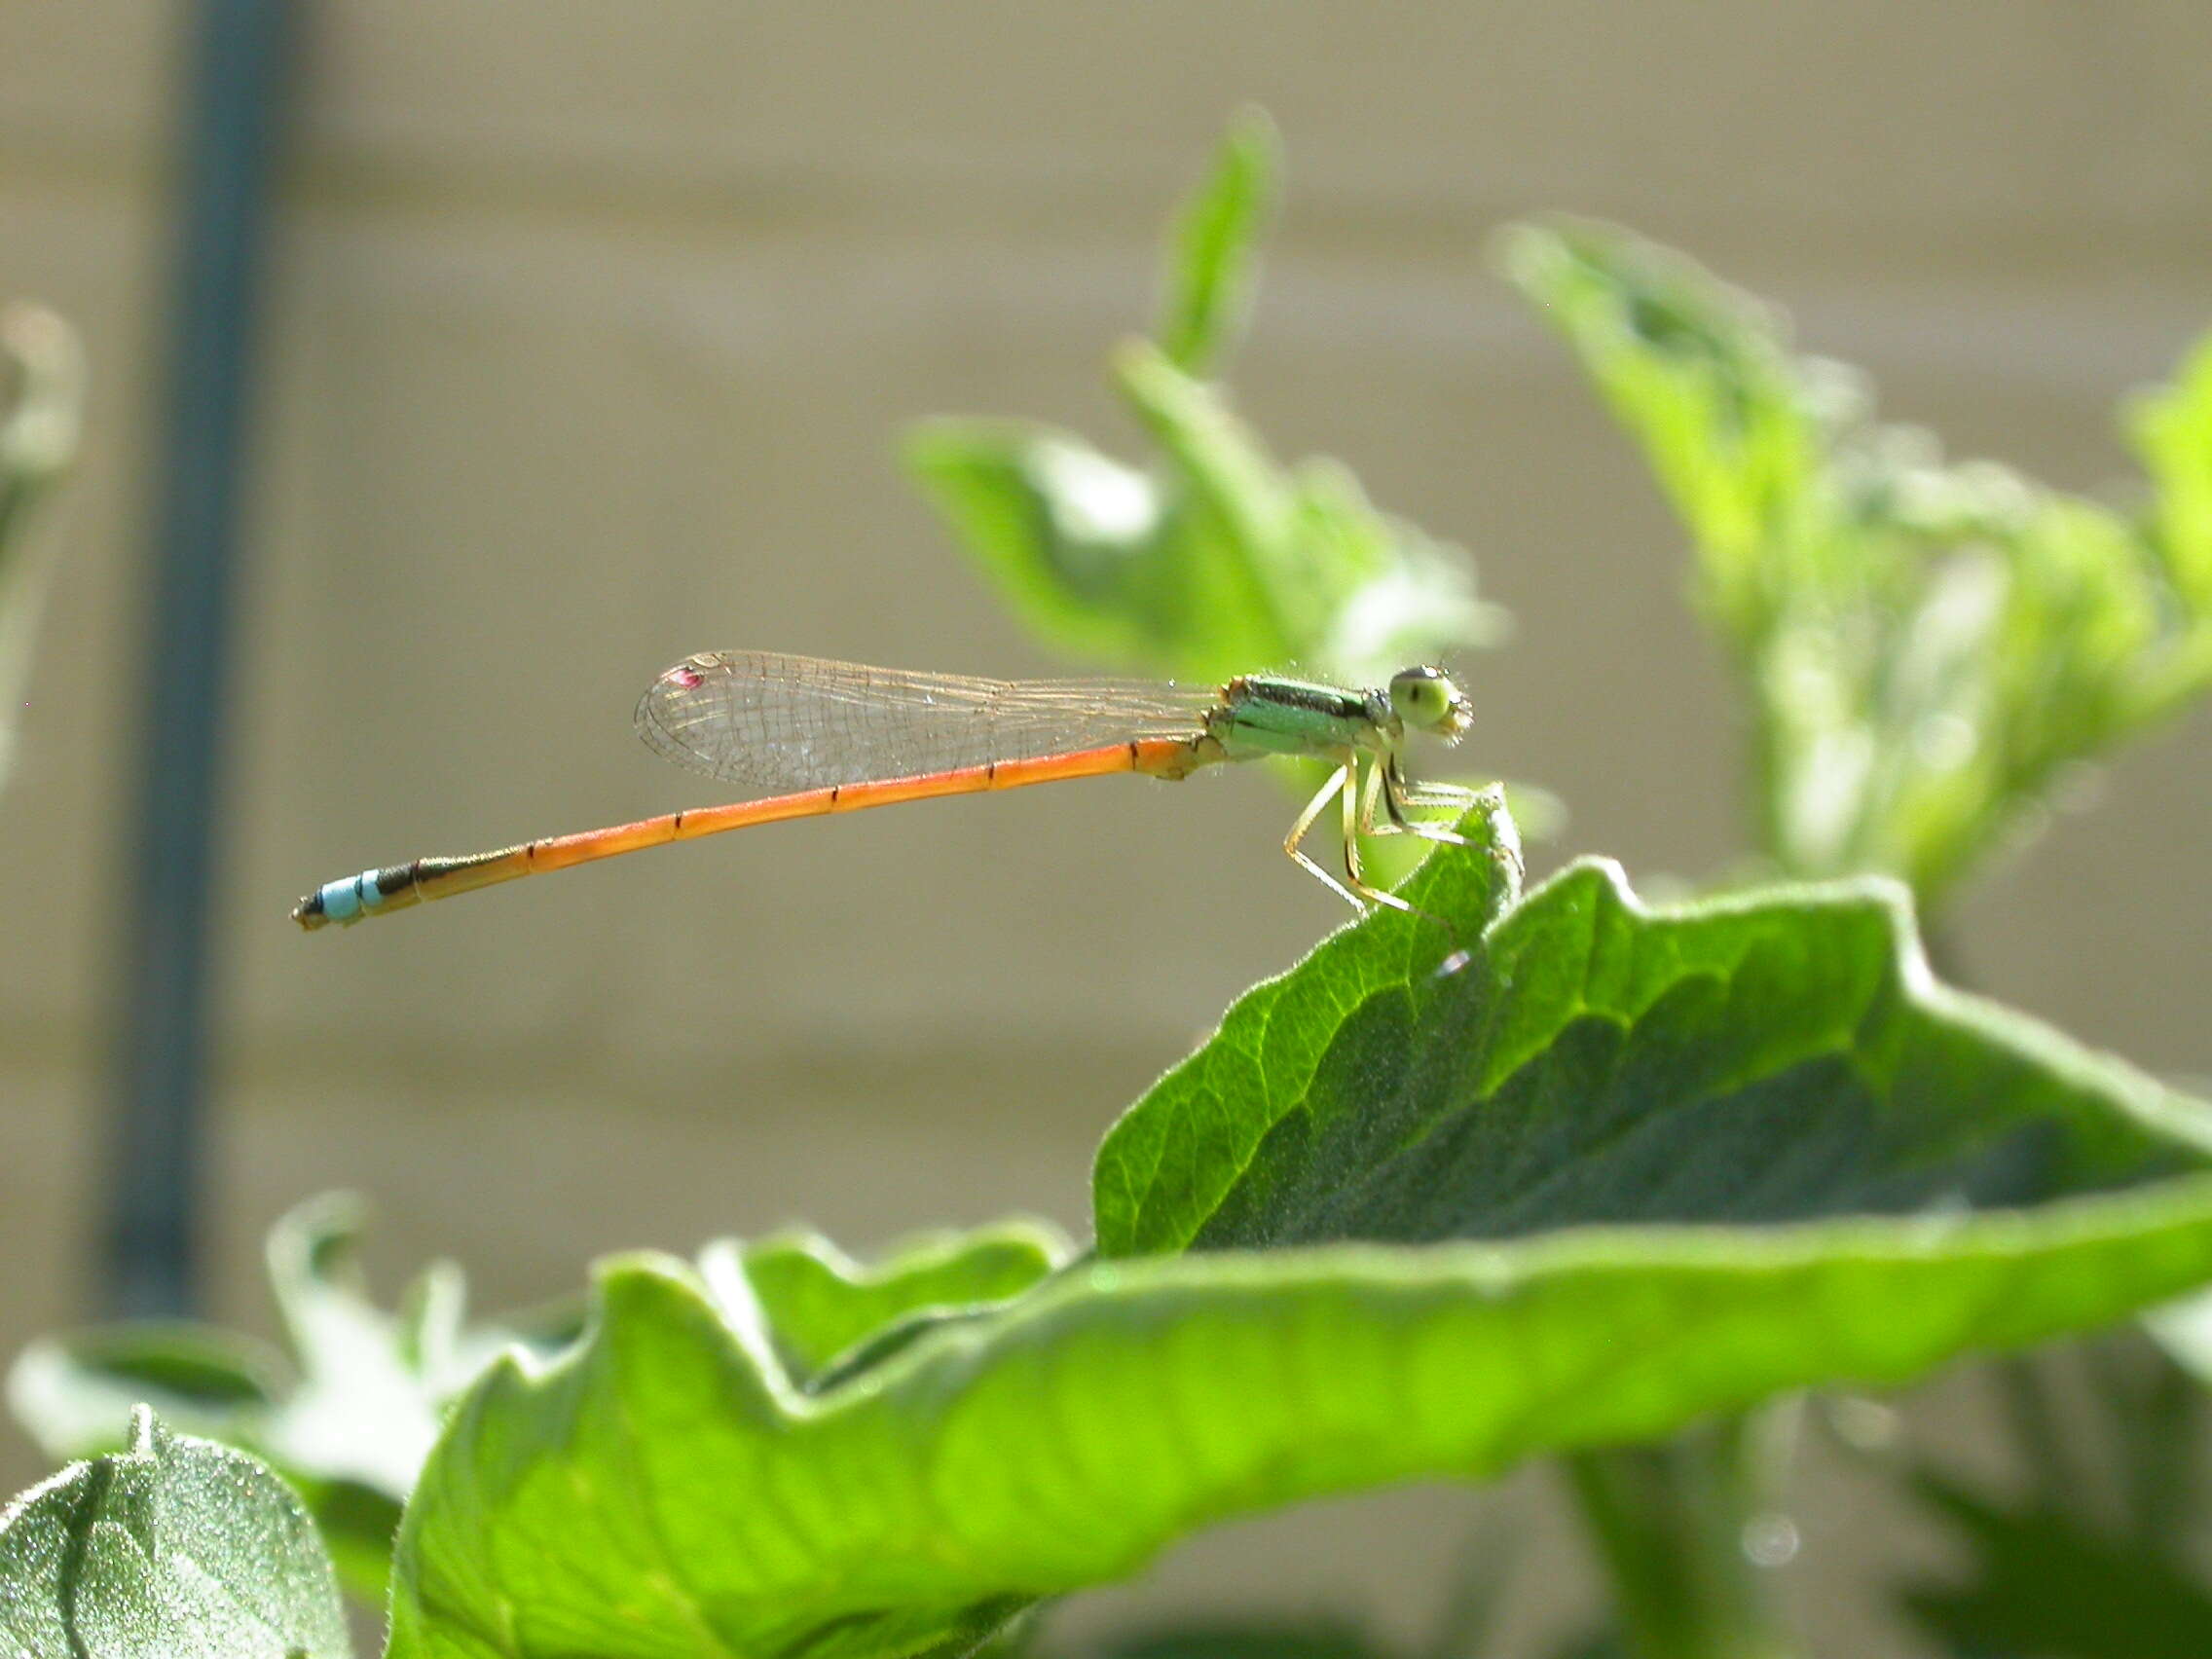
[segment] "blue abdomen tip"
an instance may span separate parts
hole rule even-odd
[[[361,911],[361,887],[364,880],[373,876],[374,872],[369,870],[361,875],[326,883],[318,894],[322,913],[330,920],[343,923],[354,919]]]

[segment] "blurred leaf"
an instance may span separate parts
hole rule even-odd
[[[1478,599],[1465,556],[1373,509],[1350,471],[1330,461],[1309,461],[1291,473],[1281,469],[1215,387],[1191,378],[1147,343],[1132,340],[1115,354],[1117,384],[1166,459],[1179,510],[1173,525],[1185,547],[1177,561],[1198,583],[1184,590],[1191,635],[1185,646],[1198,678],[1221,678],[1261,665],[1295,663],[1358,683],[1380,683],[1397,669],[1498,638],[1503,614]]]
[[[241,1425],[264,1422],[290,1382],[283,1356],[245,1336],[205,1326],[150,1322],[91,1328],[41,1338],[24,1347],[7,1379],[10,1409],[51,1458],[65,1459],[120,1449],[131,1405],[149,1402],[164,1419],[233,1442],[241,1439]]]
[[[870,1267],[859,1264],[817,1234],[793,1233],[744,1244],[717,1243],[701,1255],[701,1272],[711,1284],[741,1278],[759,1308],[781,1362],[795,1383],[804,1385],[856,1345],[917,1313],[962,1310],[1010,1299],[1033,1287],[1065,1262],[1071,1250],[1063,1236],[1043,1222],[1012,1221],[967,1233],[945,1233],[909,1240]]]
[[[2199,1108],[2034,1024],[1929,984],[1891,892],[1858,885],[1644,912],[1607,866],[1579,866],[1513,905],[1506,859],[1474,852],[1431,859],[1405,892],[1455,931],[1389,912],[1359,921],[1232,1013],[1223,1032],[1118,1128],[1099,1160],[1099,1236],[1107,1250],[1358,1235],[1450,1242],[1194,1252],[1079,1263],[1001,1306],[940,1320],[810,1386],[790,1372],[739,1249],[709,1275],[657,1256],[605,1265],[585,1341],[548,1364],[503,1359],[468,1393],[422,1477],[395,1558],[394,1656],[808,1652],[822,1659],[954,1651],[1035,1600],[1118,1576],[1210,1521],[1421,1475],[1481,1480],[1531,1456],[1645,1439],[1825,1380],[1898,1383],[1971,1349],[2010,1347],[2110,1320],[2212,1275],[2212,1131]],[[1286,1226],[1257,1220],[1264,1186]]]
[[[2212,1289],[2179,1300],[2148,1314],[2144,1322],[2146,1329],[2172,1360],[2205,1388],[2212,1388]]]
[[[1605,1569],[1618,1633],[1635,1633],[1625,1649],[1645,1656],[1740,1656],[1745,1659],[1783,1659],[1799,1651],[1769,1566],[1754,1555],[1754,1537],[1784,1537],[1783,1550],[1794,1553],[1794,1525],[1773,1505],[1794,1439],[1795,1401],[1786,1399],[1704,1424],[1657,1444],[1576,1452],[1563,1462],[1593,1550]],[[1612,1632],[1599,1631],[1583,1644],[1602,1653]]]
[[[0,781],[5,779],[15,716],[27,676],[44,584],[43,563],[26,550],[38,507],[66,472],[78,445],[85,366],[75,335],[59,317],[41,308],[18,303],[0,307]]]
[[[1967,1655],[2009,1655],[2018,1659],[2196,1659],[2212,1650],[2212,1593],[2180,1570],[2176,1562],[2097,1534],[2067,1510],[2008,1508],[1976,1495],[1964,1486],[1924,1470],[1913,1485],[1923,1502],[1950,1523],[1972,1550],[1973,1570],[1960,1585],[1913,1584],[1900,1597],[1910,1616],[1929,1636]]]
[[[1984,1368],[1996,1385],[2015,1462],[2027,1472],[2029,1503],[2053,1515],[2068,1514],[2082,1530],[2112,1535],[2145,1555],[2172,1554],[2178,1566],[2188,1567],[2188,1540],[2200,1525],[2206,1484],[2207,1402],[2200,1386],[2164,1347],[2128,1329],[2042,1354],[2015,1357]],[[2155,1311],[2146,1322],[2158,1325],[2163,1309]]]
[[[2208,1468],[2204,1454],[2212,1444],[2212,1408],[2196,1380],[2163,1349],[2139,1332],[2122,1332],[2086,1346],[2083,1357],[2091,1369],[2096,1399],[2102,1403],[2113,1449],[2111,1463],[2121,1485],[2120,1498],[2126,1533],[2141,1547],[2185,1558],[2203,1521]],[[2127,1371],[2127,1347],[2131,1341],[2141,1352],[2140,1370]]]
[[[1779,317],[1750,297],[1724,288],[1687,261],[1600,226],[1513,227],[1500,241],[1504,273],[1568,335],[1617,414],[1644,443],[1661,484],[1697,542],[1701,598],[1732,643],[1755,637],[1769,624],[1776,583],[1787,575],[1766,564],[1800,555],[1817,503],[1823,431],[1849,404],[1849,387],[1788,357]]]
[[[1253,280],[1254,249],[1273,209],[1273,182],[1280,145],[1273,124],[1263,110],[1248,107],[1234,118],[1224,137],[1214,172],[1179,212],[1170,247],[1158,336],[1165,355],[1194,376],[1205,374],[1216,356],[1232,347],[1245,320]]]
[[[1900,1420],[1866,1401],[1829,1401],[1837,1443],[1892,1479],[1951,1540],[1943,1554],[1959,1564],[1939,1576],[1916,1571],[1894,1594],[1915,1625],[1962,1659],[2201,1652],[2212,1597],[2200,1554],[2208,1406],[2199,1387],[2138,1330],[2122,1329],[1985,1364],[1978,1375],[1994,1386],[2013,1471],[2000,1492],[1951,1472],[1951,1435],[1920,1449],[1899,1438]]]
[[[1133,1635],[1105,1644],[1100,1659],[1398,1659],[1393,1649],[1372,1640],[1354,1624],[1315,1618],[1305,1622],[1274,1621],[1271,1622],[1196,1621]]]
[[[1754,713],[1752,786],[1763,851],[1791,875],[1882,871],[1903,875],[1927,906],[1939,905],[1974,863],[2019,831],[2079,769],[2212,683],[2212,371],[2201,356],[2178,387],[2139,405],[2135,433],[2161,492],[2148,525],[1989,463],[1946,463],[1926,433],[1875,423],[1860,377],[1791,353],[1780,317],[1677,255],[1604,226],[1518,226],[1502,242],[1506,273],[1568,338],[1618,417],[1641,441],[1697,549],[1697,595],[1741,673]]]
[[[1226,390],[1199,378],[1244,312],[1254,242],[1269,213],[1276,143],[1265,116],[1251,111],[1233,125],[1214,174],[1182,215],[1166,277],[1161,345],[1131,341],[1114,355],[1114,380],[1160,454],[1152,468],[1129,467],[1063,430],[1001,421],[940,419],[917,425],[904,442],[904,462],[986,577],[1038,638],[1060,652],[1202,683],[1256,670],[1292,668],[1377,684],[1399,667],[1495,643],[1503,613],[1479,599],[1467,556],[1371,507],[1349,471],[1326,461],[1285,468],[1235,414]]]
[[[2154,550],[2194,614],[2212,613],[2212,335],[2207,335],[2193,349],[2172,385],[2141,395],[2129,410],[2129,432],[2157,492],[2150,521]]]
[[[416,1283],[397,1313],[377,1309],[366,1294],[357,1255],[365,1215],[357,1199],[328,1194],[293,1209],[273,1228],[266,1247],[272,1284],[297,1366],[250,1339],[212,1327],[125,1323],[46,1337],[25,1347],[8,1377],[9,1406],[50,1457],[80,1457],[110,1451],[133,1402],[149,1400],[167,1421],[266,1457],[299,1488],[315,1513],[348,1588],[369,1599],[382,1598],[400,1507],[437,1432],[445,1405],[507,1344],[526,1341],[547,1350],[573,1335],[573,1316],[531,1325],[463,1329],[460,1276],[450,1265],[436,1264]]]
[[[0,572],[5,571],[7,554],[33,503],[59,479],[73,460],[79,440],[84,366],[76,336],[57,315],[42,308],[20,303],[0,307]]]
[[[1158,547],[1163,510],[1155,482],[1069,434],[1012,422],[945,419],[918,424],[904,445],[905,465],[945,517],[959,541],[1030,630],[1071,655],[1121,663],[1150,663],[1155,641],[1172,637],[1179,612],[1175,566]]]
[[[1373,508],[1351,469],[1328,460],[1302,462],[1295,473],[1297,540],[1313,549],[1314,569],[1332,575],[1331,584],[1309,598],[1311,622],[1321,643],[1309,651],[1320,663],[1342,665],[1355,680],[1382,682],[1398,668],[1502,642],[1511,627],[1507,612],[1478,597],[1464,551],[1433,539],[1416,526]],[[1285,589],[1296,592],[1296,581],[1285,579]]]
[[[1396,1645],[1346,1618],[1323,1609],[1300,1618],[1264,1612],[1241,1618],[1201,1612],[1183,1619],[1143,1623],[1082,1651],[1091,1659],[1477,1659],[1493,1650],[1491,1639],[1515,1553],[1515,1540],[1505,1528],[1486,1520],[1471,1530],[1445,1589],[1445,1603],[1435,1628],[1410,1648]],[[1063,1650],[1032,1641],[1026,1650],[1053,1659]]]
[[[0,1517],[0,1647],[28,1659],[337,1659],[350,1651],[331,1567],[300,1503],[269,1470],[235,1450],[171,1433],[142,1407],[131,1417],[128,1450],[70,1467],[18,1498]]]
[[[1180,648],[1199,679],[1214,679],[1287,660],[1299,639],[1315,639],[1328,617],[1314,579],[1335,574],[1321,551],[1293,538],[1295,489],[1212,386],[1185,374],[1149,343],[1131,340],[1117,350],[1114,365],[1118,386],[1163,454],[1172,484],[1166,535],[1169,564],[1184,575],[1177,620],[1184,636]]]
[[[908,436],[906,462],[1013,607],[1041,635],[1065,651],[1204,682],[1264,667],[1296,666],[1377,683],[1400,667],[1496,640],[1503,614],[1477,596],[1465,556],[1376,512],[1346,469],[1321,461],[1285,473],[1231,410],[1219,390],[1186,375],[1153,347],[1132,341],[1116,355],[1118,383],[1166,458],[1160,480],[1124,466],[1065,433],[997,422],[940,420],[921,424]]]

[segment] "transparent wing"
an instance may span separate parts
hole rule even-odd
[[[883,778],[903,777],[1104,747],[1136,739],[1197,736],[1220,699],[1217,689],[1133,680],[1007,682],[878,668],[814,658],[755,651],[723,651],[693,656],[664,672],[644,694],[635,713],[637,731],[651,748],[675,762],[767,795]]]

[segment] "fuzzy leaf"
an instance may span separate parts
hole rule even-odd
[[[171,1433],[142,1407],[133,1418],[128,1450],[70,1467],[21,1496],[0,1516],[0,1649],[28,1659],[342,1659],[350,1649],[331,1566],[300,1502],[265,1467],[231,1448]]]
[[[423,1274],[396,1312],[370,1301],[357,1258],[366,1208],[349,1194],[328,1194],[302,1203],[273,1226],[265,1247],[273,1290],[291,1343],[292,1362],[245,1336],[211,1326],[124,1323],[55,1334],[28,1345],[7,1378],[10,1409],[51,1457],[71,1459],[116,1451],[132,1403],[145,1402],[182,1430],[240,1447],[274,1464],[306,1497],[349,1589],[368,1600],[382,1601],[400,1507],[436,1434],[442,1408],[510,1341],[555,1347],[574,1333],[573,1310],[497,1327],[463,1327],[458,1271],[437,1263]]]

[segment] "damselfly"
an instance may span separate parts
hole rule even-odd
[[[1133,680],[1005,681],[897,671],[762,651],[725,651],[693,656],[659,675],[638,704],[635,725],[648,746],[677,762],[745,788],[746,799],[461,857],[427,857],[330,882],[300,901],[291,914],[305,929],[347,923],[511,879],[757,824],[1125,771],[1177,780],[1202,766],[1276,755],[1328,760],[1331,775],[1297,818],[1282,845],[1290,857],[1352,904],[1410,905],[1364,879],[1359,837],[1406,832],[1457,845],[1464,839],[1442,823],[1412,818],[1413,811],[1462,811],[1478,797],[1472,790],[1407,779],[1400,755],[1410,730],[1457,741],[1472,715],[1467,700],[1438,667],[1403,669],[1383,688],[1350,689],[1258,674],[1205,688]],[[1305,835],[1333,801],[1341,802],[1345,879],[1341,881],[1302,849]]]

